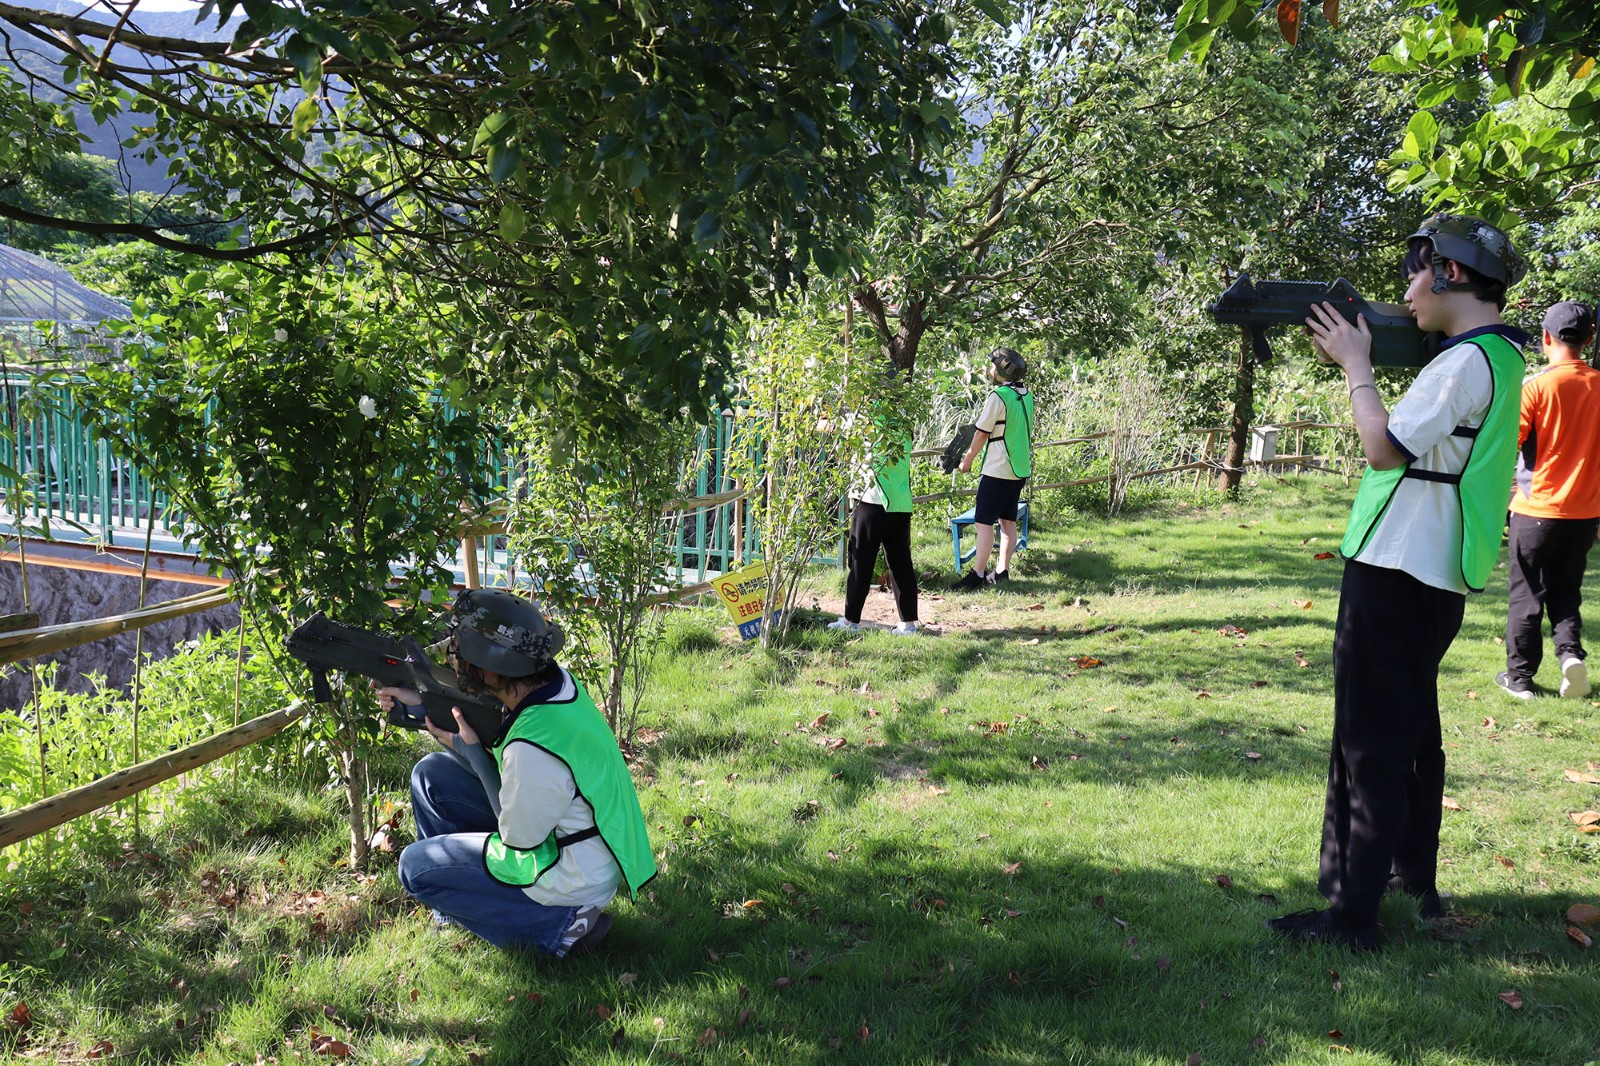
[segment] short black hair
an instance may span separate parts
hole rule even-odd
[[[1457,262],[1466,275],[1467,281],[1463,287],[1481,301],[1493,304],[1502,311],[1506,303],[1506,286],[1504,282],[1491,278],[1456,260],[1446,260]],[[1425,238],[1417,238],[1409,242],[1402,268],[1405,278],[1409,280],[1419,272],[1432,272],[1434,249],[1431,241]]]

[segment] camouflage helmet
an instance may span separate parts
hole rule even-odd
[[[465,662],[512,679],[537,674],[550,664],[564,643],[564,633],[558,625],[544,616],[537,603],[503,590],[465,590],[458,596],[451,610],[450,631],[456,642],[456,655]]]
[[[1433,258],[1435,279],[1434,292],[1445,290],[1441,258],[1456,261],[1484,276],[1500,282],[1508,287],[1517,283],[1526,274],[1527,264],[1515,250],[1505,232],[1479,218],[1438,212],[1430,217],[1407,239],[1408,249],[1418,240],[1428,240],[1436,254]]]
[[[1027,368],[1026,363],[1022,356],[1010,348],[1000,347],[993,350],[988,358],[996,373],[1004,382],[1019,382],[1025,376]]]

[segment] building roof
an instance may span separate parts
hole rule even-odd
[[[0,322],[30,323],[41,320],[77,325],[98,323],[106,319],[125,319],[129,317],[129,309],[119,302],[95,292],[78,283],[67,271],[40,257],[0,244]]]

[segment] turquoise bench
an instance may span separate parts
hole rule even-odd
[[[951,532],[955,571],[961,571],[966,562],[972,558],[976,551],[976,547],[963,552],[961,544],[961,535],[963,528],[975,524],[975,509],[969,509],[964,513],[951,519]],[[1028,500],[1019,501],[1017,518],[1018,534],[1017,550],[1026,549],[1028,542],[1029,510]],[[997,528],[996,545],[1000,542]]]

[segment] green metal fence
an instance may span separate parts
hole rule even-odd
[[[156,518],[152,543],[162,550],[185,552],[181,517],[158,490],[131,465],[114,458],[106,441],[93,439],[77,409],[63,391],[48,392],[23,376],[0,381],[0,462],[21,472],[26,490],[14,515],[0,498],[0,533],[45,532],[59,539],[113,546],[142,547],[152,514]],[[668,523],[672,565],[679,583],[700,582],[734,567],[739,559],[759,557],[759,536],[749,509],[739,500],[700,504],[688,499]],[[725,411],[712,425],[700,430],[693,452],[685,457],[682,485],[693,497],[715,497],[735,489],[725,463],[733,434],[733,415]],[[505,536],[479,537],[474,545],[479,573],[485,584],[516,584],[519,568]],[[489,456],[499,482],[509,485],[510,477],[500,456]],[[834,555],[818,558],[818,563],[842,564],[842,540]],[[462,555],[455,560],[455,571],[464,577],[468,560]]]

